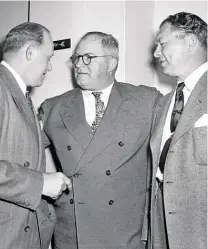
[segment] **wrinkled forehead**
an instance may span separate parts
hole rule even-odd
[[[166,23],[162,25],[158,32],[156,36],[156,43],[159,42],[160,42],[160,40],[168,37],[172,35],[173,28],[171,24],[167,23]]]
[[[102,55],[104,52],[104,48],[103,48],[101,43],[101,39],[95,36],[90,36],[80,42],[77,47],[75,53],[82,54],[80,55],[87,54],[93,54],[98,55],[96,54]]]

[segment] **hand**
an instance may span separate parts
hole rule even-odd
[[[72,188],[72,184],[70,179],[66,177],[63,173],[57,172],[55,173],[45,173],[43,174],[44,180],[42,195],[43,195],[56,199],[62,194],[62,192],[68,188],[69,190]]]

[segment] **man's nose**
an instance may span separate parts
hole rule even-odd
[[[85,66],[85,63],[84,65],[83,60],[81,56],[77,58],[79,59],[78,60],[76,64],[75,63],[75,67],[79,68]]]
[[[161,50],[159,46],[158,44],[155,50],[153,56],[154,54],[154,57],[158,58],[161,52]]]

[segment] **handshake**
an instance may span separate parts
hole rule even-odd
[[[44,173],[43,175],[44,181],[42,195],[49,197],[53,199],[57,199],[62,193],[64,191],[67,189],[71,190],[72,186],[72,181],[62,173],[58,172],[56,173]]]

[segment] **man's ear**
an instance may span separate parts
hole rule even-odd
[[[33,60],[32,59],[33,54],[34,50],[33,52],[33,46],[31,45],[29,45],[26,50],[26,59],[29,61]]]
[[[109,72],[113,71],[116,67],[118,63],[118,62],[117,58],[112,57],[112,58],[109,59],[108,66],[108,72]]]
[[[189,44],[188,42],[189,48],[188,46],[188,51],[191,52],[195,49],[198,43],[198,40],[196,36],[192,34],[189,34],[188,36],[188,40]]]

